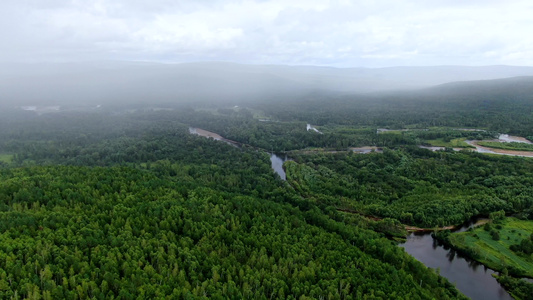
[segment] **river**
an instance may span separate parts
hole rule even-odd
[[[286,174],[283,168],[283,163],[288,160],[291,160],[286,156],[288,155],[280,156],[272,153],[270,156],[271,166],[275,173],[276,173],[280,176],[282,180],[286,180]]]
[[[499,149],[482,146],[478,145],[479,140],[464,140],[469,145],[475,147],[475,149],[471,148],[451,148],[455,151],[468,150],[480,153],[494,154],[501,155],[511,156],[528,157],[533,157],[533,151],[520,151]],[[443,151],[447,149],[446,147],[432,146],[428,146],[418,145],[419,148],[427,149],[433,151]],[[507,139],[512,138],[514,142],[518,142],[518,139],[515,140],[514,138],[521,138],[519,137],[509,137],[508,135]],[[485,140],[488,141],[505,141],[502,139],[497,140]],[[524,139],[526,141],[519,141],[522,143],[532,143]]]
[[[227,139],[223,137],[216,133],[205,130],[198,128],[193,127],[189,127],[189,133],[192,134],[197,135],[208,138],[212,138],[218,141],[221,141],[233,146],[237,147],[241,147],[241,143]],[[285,172],[283,168],[283,163],[288,160],[291,160],[285,155],[279,155],[272,153],[270,155],[271,166],[274,172],[278,174],[282,180],[286,180],[286,176]]]
[[[228,144],[236,147],[240,147],[242,144],[238,142],[227,139],[223,137],[216,133],[205,130],[199,128],[189,127],[189,133],[192,134],[197,135],[208,138],[211,138],[215,140],[224,142]]]
[[[492,275],[494,271],[472,260],[460,256],[452,249],[446,249],[442,246],[438,245],[436,241],[431,237],[430,233],[411,233],[407,238],[406,242],[399,245],[408,253],[428,267],[436,269],[439,268],[439,274],[447,278],[450,282],[454,283],[461,292],[472,299],[493,300],[512,300],[512,298],[501,286]],[[283,168],[283,163],[290,159],[286,155],[270,153],[271,166],[274,172],[278,174],[282,180],[286,180],[286,174]],[[190,133],[212,138],[223,141],[236,146],[236,142],[228,140],[215,133],[210,132],[196,128],[190,128]],[[455,231],[464,231],[473,226],[475,223],[468,223]]]
[[[511,136],[507,134],[500,134],[498,139],[503,142],[515,142],[522,143],[531,144],[533,143],[525,138],[517,136]]]
[[[533,151],[521,151],[511,150],[499,149],[482,146],[479,145],[476,140],[466,140],[465,142],[470,145],[476,147],[476,151],[479,153],[485,153],[501,155],[513,156],[528,157],[533,157]],[[525,143],[527,142],[522,142]]]
[[[435,269],[439,268],[439,274],[445,277],[451,282],[464,294],[472,299],[493,300],[509,300],[514,299],[501,286],[492,275],[496,272],[470,259],[460,256],[452,249],[446,249],[440,245],[432,238],[430,233],[411,233],[407,238],[406,242],[399,245],[408,253],[428,267]],[[454,232],[459,232],[464,231],[473,226],[473,223],[469,223]]]

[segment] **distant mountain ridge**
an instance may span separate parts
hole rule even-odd
[[[533,93],[533,76],[519,76],[515,77],[496,79],[484,80],[466,81],[462,81],[446,83],[425,89],[428,91],[444,91],[467,92],[475,92],[481,89],[488,92],[497,92],[502,91],[502,88],[509,89],[524,89],[529,90]]]
[[[250,101],[267,101],[271,99],[303,97],[318,92],[330,94],[351,94],[398,90],[414,90],[457,81],[485,80],[521,76],[533,76],[533,67],[499,66],[471,67],[457,66],[368,68],[342,68],[307,66],[252,65],[218,62],[207,62],[176,64],[165,64],[134,62],[100,62],[90,63],[4,65],[0,72],[0,103],[13,103],[24,105],[83,103],[103,104],[108,103],[161,103],[215,101],[235,102]]]
[[[503,103],[511,101],[518,103],[529,104],[533,99],[533,76],[520,76],[508,78],[470,81],[452,82],[414,91],[407,91],[400,93],[402,99],[424,99],[428,100],[435,99],[445,99],[452,102],[463,101],[469,102],[473,101],[494,102]]]

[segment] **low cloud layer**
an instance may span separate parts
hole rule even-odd
[[[172,62],[211,61],[228,61],[261,64],[301,64],[352,67],[362,66],[375,67],[402,65],[492,65],[496,64],[533,65],[533,36],[528,32],[533,26],[533,5],[530,1],[460,0],[436,1],[411,0],[405,1],[382,0],[374,1],[324,1],[306,0],[224,1],[220,0],[184,1],[156,0],[149,1],[127,0],[64,1],[60,0],[4,0],[0,5],[0,62],[14,62],[100,60],[130,60]]]

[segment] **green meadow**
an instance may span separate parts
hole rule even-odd
[[[499,142],[483,141],[477,143],[481,146],[482,146],[499,149],[509,150],[520,151],[533,151],[533,144],[529,144],[514,142]]]
[[[431,140],[425,140],[426,143],[432,145],[430,146],[440,147],[461,148],[475,148],[465,142],[466,138],[458,138],[450,140],[449,142],[445,141],[441,138],[437,139]]]
[[[521,220],[514,218],[505,218],[500,224],[502,229],[498,229],[498,224],[491,223],[491,228],[499,233],[499,240],[494,240],[491,231],[486,230],[481,226],[471,231],[451,234],[449,240],[453,246],[475,254],[475,259],[493,269],[500,271],[506,268],[512,275],[521,276],[533,277],[533,255],[528,255],[510,250],[510,245],[519,244],[524,239],[529,238],[533,232],[533,221]]]
[[[10,163],[12,161],[13,155],[11,154],[1,154],[0,152],[0,162]]]

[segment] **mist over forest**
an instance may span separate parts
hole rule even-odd
[[[511,294],[527,299],[533,286],[520,278],[530,276],[530,229],[533,217],[533,68],[503,66],[481,67],[398,67],[381,69],[239,64],[215,62],[164,64],[133,62],[103,62],[95,63],[8,64],[0,73],[0,198],[0,228],[4,232],[0,244],[0,268],[10,281],[0,278],[0,297],[70,298],[96,294],[98,298],[131,297],[222,298],[336,298],[359,299],[369,295],[427,299],[463,299],[464,295],[477,299],[510,299]],[[449,265],[451,256],[447,251],[457,251],[500,272],[497,276],[479,272],[461,257],[455,258],[477,284],[464,284],[454,270],[437,273],[426,259]],[[449,231],[482,218],[490,228],[467,239]],[[493,246],[478,246],[477,239],[493,241],[505,236],[503,255],[496,259],[486,259]],[[424,233],[424,252],[411,231]]]
[[[394,0],[284,1],[279,0],[169,1],[101,0],[97,1],[1,0],[0,5],[0,289],[0,299],[301,299],[533,300],[533,34],[533,7],[529,1],[454,1]]]
[[[389,91],[402,91],[422,89],[451,82],[496,79],[520,76],[533,76],[533,67],[492,66],[482,67],[443,66],[435,67],[344,68],[301,66],[266,65],[251,65],[217,62],[206,62],[182,64],[168,64],[140,62],[123,62],[112,61],[89,63],[65,63],[3,64],[0,73],[0,103],[19,106],[38,105],[42,106],[61,105],[136,105],[140,104],[153,105],[184,103],[196,104],[201,103],[275,102],[279,100],[303,99],[307,97],[333,97]]]

